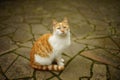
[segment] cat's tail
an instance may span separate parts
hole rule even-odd
[[[64,66],[54,65],[56,64],[52,65],[40,65],[32,64],[31,66],[36,69],[41,70],[48,70],[59,71],[64,70]]]

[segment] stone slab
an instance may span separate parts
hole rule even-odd
[[[36,74],[36,80],[45,80],[53,75],[49,72],[47,71],[37,71]]]
[[[10,67],[12,63],[16,58],[18,56],[12,53],[8,53],[10,54],[6,54],[2,56],[0,56],[0,64],[3,71],[3,72],[7,72],[6,71],[9,67],[9,65]]]
[[[106,66],[104,65],[98,64],[94,64],[93,67],[93,75],[91,79],[89,80],[107,80],[106,71]]]
[[[78,77],[86,76],[90,76],[90,68],[92,63],[93,62],[80,56],[77,56],[77,57],[73,59],[70,63],[69,65],[68,63],[68,65],[65,69],[60,76],[62,78],[60,79],[67,80],[77,80],[80,78]],[[69,76],[69,77],[68,78],[68,76]]]
[[[9,70],[5,73],[8,78],[11,79],[21,78],[28,77],[32,77],[33,71],[33,70],[30,65],[29,61],[21,57],[18,57],[18,58],[9,69]]]
[[[114,66],[114,67],[118,67],[120,64],[120,58],[119,58],[116,56],[112,55],[101,49],[96,49],[94,50],[90,50],[82,52],[80,55],[84,56],[99,62],[102,63],[108,64]]]
[[[85,45],[83,44],[78,44],[73,41],[71,41],[71,43],[70,47],[65,50],[65,51],[63,52],[71,57],[77,54],[77,53],[85,48]]]
[[[119,73],[120,75],[120,69],[117,69],[111,66],[109,66],[109,70],[110,74],[109,76],[111,80],[119,80],[120,78]]]
[[[31,49],[29,48],[19,48],[15,50],[16,53],[25,57],[28,59],[30,59],[30,53]]]

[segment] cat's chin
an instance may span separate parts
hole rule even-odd
[[[68,35],[64,33],[63,33],[58,35],[61,37],[66,37]]]

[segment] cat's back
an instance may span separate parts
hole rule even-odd
[[[32,48],[32,51],[34,51],[34,54],[38,54],[45,57],[46,56],[48,56],[48,53],[52,52],[52,46],[50,44],[48,40],[49,40],[50,36],[52,36],[52,34],[48,33],[49,34],[45,34],[36,40]]]
[[[51,36],[53,35],[49,33],[47,34],[45,34],[41,36],[41,37],[37,39],[36,43],[39,42],[45,43],[46,40],[47,42],[50,37]]]

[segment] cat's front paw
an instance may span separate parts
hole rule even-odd
[[[61,62],[64,62],[64,59],[62,57]]]

